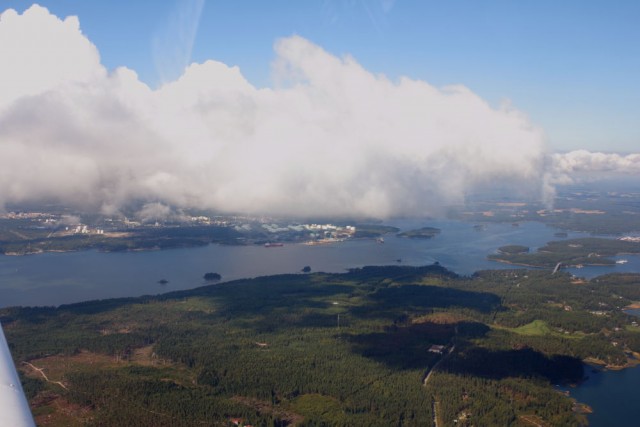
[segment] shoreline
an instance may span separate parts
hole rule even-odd
[[[542,269],[553,269],[553,266],[547,266],[535,265],[517,262],[510,261],[496,258],[497,259],[487,257],[488,261],[499,262],[505,264],[512,265]],[[615,263],[611,264],[603,264],[590,263],[586,264],[580,264],[586,267],[613,267],[616,265]],[[573,268],[577,268],[577,265],[567,265],[564,267]]]
[[[640,363],[640,353],[633,352],[634,358],[627,357],[627,362],[622,365],[611,365],[606,362],[602,360],[590,357],[583,359],[583,363],[589,366],[596,367],[603,369],[603,371],[620,371],[626,369],[639,367]]]
[[[203,244],[180,245],[165,247],[153,246],[155,247],[136,247],[124,249],[107,250],[91,246],[87,247],[81,247],[73,249],[40,249],[28,252],[17,252],[13,251],[7,252],[0,252],[0,256],[10,256],[14,257],[45,254],[48,253],[67,253],[87,251],[97,251],[103,253],[141,252],[147,252],[183,248],[195,248],[212,244],[216,245],[245,246],[261,246],[264,244],[257,242],[211,242]],[[304,245],[308,246],[327,245],[341,243],[348,241],[360,241],[373,240],[369,237],[346,238],[336,239],[306,240],[302,241],[298,240],[284,241],[282,243],[290,245]]]

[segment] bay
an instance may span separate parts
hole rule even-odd
[[[377,243],[375,239],[356,239],[338,243],[322,245],[286,244],[282,247],[208,245],[203,247],[185,248],[158,251],[101,253],[96,251],[87,251],[19,256],[0,256],[0,307],[19,305],[29,306],[66,304],[94,299],[151,295],[206,285],[202,278],[206,272],[218,272],[224,281],[283,273],[299,273],[304,266],[310,266],[312,271],[339,272],[367,265],[424,265],[436,262],[461,275],[471,275],[477,270],[515,268],[514,266],[488,261],[486,257],[505,244],[519,244],[529,246],[533,251],[554,238],[555,229],[536,222],[528,222],[515,226],[508,224],[488,224],[482,227],[462,221],[397,220],[387,223],[405,230],[426,226],[439,227],[443,232],[431,239],[415,239],[401,238],[391,234],[384,237],[385,243]],[[640,270],[640,260],[636,257],[634,262],[604,269],[617,272],[619,268]],[[575,274],[588,277],[592,267],[586,267]],[[569,233],[569,237],[585,237],[585,233]],[[159,284],[162,279],[169,282],[163,285]]]
[[[630,426],[635,424],[640,414],[637,397],[637,387],[640,382],[640,369],[636,367],[615,371],[600,371],[587,366],[587,371],[589,378],[576,387],[568,389],[571,397],[576,399],[580,402],[587,404],[595,411],[587,416],[590,427]]]
[[[571,397],[582,403],[586,403],[593,409],[593,413],[587,416],[590,427],[630,426],[636,425],[640,412],[636,393],[640,378],[640,367],[635,367],[618,370],[601,370],[601,368],[586,365],[585,368],[588,378],[575,388],[561,388],[569,392]],[[640,317],[640,309],[627,310],[627,313]]]

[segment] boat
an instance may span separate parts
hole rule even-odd
[[[282,243],[275,243],[267,242],[269,243],[265,243],[264,246],[265,247],[269,248],[270,247],[281,247],[285,245]]]
[[[377,243],[382,243],[380,244],[384,243],[384,239],[382,237],[378,237],[376,240]]]
[[[621,260],[616,260],[616,264],[624,264],[628,263],[628,260],[626,259],[619,259]]]

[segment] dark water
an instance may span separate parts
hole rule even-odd
[[[637,394],[637,389],[640,384],[640,368],[636,367],[617,371],[605,371],[597,373],[591,372],[591,367],[587,367],[588,379],[577,387],[569,389],[570,396],[592,407],[594,412],[588,415],[589,425],[591,427],[632,426],[638,425],[638,418],[640,414],[640,401]]]
[[[312,246],[293,244],[271,248],[259,246],[231,246],[211,245],[203,247],[145,252],[102,253],[94,251],[51,253],[17,257],[0,255],[0,307],[16,305],[55,305],[97,299],[155,294],[196,287],[204,284],[202,277],[207,272],[217,272],[226,280],[284,273],[297,273],[307,264],[313,271],[342,272],[349,268],[371,265],[398,264],[399,258],[402,265],[424,265],[438,261],[444,266],[462,275],[467,275],[481,269],[510,268],[515,267],[486,260],[487,255],[495,252],[498,247],[508,244],[528,245],[533,250],[553,239],[555,230],[539,223],[524,223],[517,227],[507,224],[489,224],[480,232],[472,224],[455,221],[413,221],[391,222],[404,230],[428,225],[440,228],[443,233],[430,240],[399,238],[389,234],[382,245],[373,239],[348,241],[334,244]],[[165,286],[157,283],[162,279],[170,281]],[[590,269],[586,268],[579,271],[583,276]],[[580,233],[572,233],[569,237],[581,237]]]

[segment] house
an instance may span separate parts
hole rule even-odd
[[[439,354],[441,354],[444,352],[445,348],[445,346],[441,345],[433,345],[429,348],[428,352]]]

